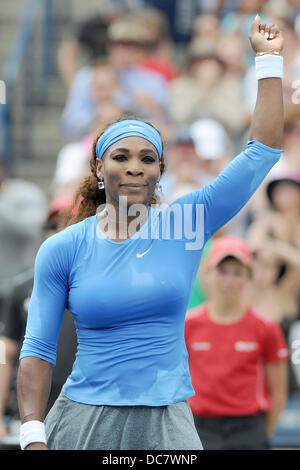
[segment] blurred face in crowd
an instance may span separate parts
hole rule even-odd
[[[168,153],[168,158],[174,169],[181,164],[185,164],[185,163],[197,165],[199,159],[195,150],[193,142],[189,141],[181,141],[174,144],[170,146]]]
[[[95,113],[95,117],[93,127],[94,132],[97,133],[98,129],[103,127],[105,125],[110,122],[114,122],[120,118],[122,114],[122,110],[115,102],[111,100],[107,100],[100,103],[100,104],[97,108]]]
[[[194,60],[191,67],[191,71],[192,75],[199,85],[200,86],[210,86],[217,83],[221,79],[223,71],[224,70],[221,64],[216,59],[212,58],[207,58],[205,59]]]
[[[141,45],[134,43],[117,42],[109,44],[108,53],[109,60],[112,66],[116,69],[124,69],[135,66],[141,59],[145,53],[145,48]]]
[[[282,182],[277,184],[273,191],[272,197],[273,203],[275,207],[278,211],[282,213],[293,212],[298,212],[300,215],[300,186],[292,183],[286,182]]]
[[[94,67],[93,72],[92,83],[93,95],[97,102],[109,101],[114,99],[116,91],[118,87],[118,81],[114,72],[113,68],[108,64],[99,64]]]
[[[225,258],[214,268],[208,268],[208,275],[207,284],[210,296],[224,299],[224,301],[230,301],[239,298],[244,294],[245,290],[249,283],[250,277],[249,269],[238,260],[235,258],[230,256]]]
[[[240,0],[240,2],[238,2],[239,6],[239,10],[241,13],[248,14],[255,14],[261,10],[266,2],[266,0]]]
[[[172,170],[176,176],[178,181],[183,182],[193,182],[195,175],[195,170],[200,169],[200,162],[193,143],[189,141],[184,141],[176,143],[170,146],[168,153],[168,160],[172,168]]]
[[[207,159],[201,158],[201,154],[200,156],[198,156],[199,161],[199,165],[202,170],[212,176],[217,176],[222,170],[225,167],[226,163],[225,156],[220,156],[220,158],[214,159]]]
[[[299,8],[300,6],[300,0],[287,0],[287,3],[291,6],[297,8]]]
[[[243,40],[238,34],[230,36],[224,36],[221,41],[219,46],[218,51],[220,57],[230,70],[242,72],[244,67],[244,63],[245,45]]]
[[[194,29],[193,33],[194,37],[206,37],[204,38],[213,37],[213,38],[218,34],[219,30],[219,20],[217,16],[218,15],[210,14],[203,14],[201,15],[195,19],[194,25]]]
[[[104,180],[107,203],[111,204],[115,207],[119,207],[119,196],[127,196],[127,205],[138,204],[143,204],[147,207],[151,198],[154,193],[156,185],[160,178],[160,161],[157,151],[153,145],[145,139],[138,137],[129,137],[120,140],[110,146],[104,154],[102,159],[97,161],[97,172]]]

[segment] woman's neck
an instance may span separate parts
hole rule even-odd
[[[141,204],[141,211],[135,211],[139,214],[129,215],[130,211],[130,206],[117,206],[110,204],[106,204],[105,208],[98,214],[98,222],[102,231],[110,238],[115,241],[121,241],[131,237],[147,222],[150,207]]]
[[[225,299],[221,297],[212,297],[208,302],[208,308],[210,317],[220,323],[231,323],[238,320],[245,314],[246,308],[246,304],[245,300],[241,298],[229,299]]]

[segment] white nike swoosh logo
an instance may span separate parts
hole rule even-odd
[[[152,247],[152,244],[145,252],[141,253],[137,253],[136,256],[137,258],[141,258],[142,257],[147,253],[149,252]]]

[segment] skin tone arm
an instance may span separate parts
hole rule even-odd
[[[78,64],[79,48],[78,44],[76,40],[69,39],[65,39],[60,46],[58,51],[57,58],[58,67],[62,78],[67,88],[70,88],[74,77],[78,68]]]
[[[286,361],[281,361],[283,362],[270,363],[265,366],[265,372],[267,388],[272,401],[272,405],[271,409],[267,412],[265,417],[266,421],[266,426],[268,434],[271,435],[275,431],[280,415],[283,410],[285,406],[287,401],[288,375],[287,369],[287,365]]]
[[[19,409],[21,421],[22,424],[32,420],[44,421],[46,408],[51,388],[52,373],[53,365],[37,357],[24,357],[20,362],[18,373],[18,384],[17,389]],[[47,450],[48,448],[42,443],[32,443],[26,447],[26,450]]]
[[[267,78],[258,80],[258,88],[257,99],[250,130],[250,140],[255,140],[274,148],[281,148],[282,144],[283,126],[284,119],[283,100],[282,82],[280,78]],[[284,41],[281,35],[279,28],[275,25],[260,25],[260,18],[258,14],[252,26],[250,37],[250,41],[254,52],[268,52],[272,53],[276,51],[281,53]]]
[[[1,346],[4,347],[5,353],[5,363],[0,363],[0,440],[8,435],[8,431],[3,420],[7,401],[7,397],[9,392],[14,364],[18,351],[18,346],[16,342],[4,336],[0,338]]]

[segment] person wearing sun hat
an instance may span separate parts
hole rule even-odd
[[[199,435],[205,449],[212,450],[268,449],[270,445],[269,441],[286,401],[286,364],[289,354],[283,335],[278,325],[270,320],[247,303],[246,296],[247,288],[251,280],[253,265],[253,256],[248,244],[242,239],[228,234],[213,241],[206,259],[206,282],[209,299],[201,305],[189,311],[185,325],[185,336],[189,359],[189,364],[195,395],[189,401]]]

